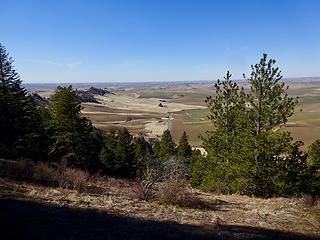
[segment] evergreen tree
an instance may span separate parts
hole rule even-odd
[[[278,131],[293,113],[297,100],[288,96],[285,84],[280,82],[282,76],[278,68],[274,66],[275,60],[268,60],[265,53],[259,63],[253,66],[250,81],[251,90],[248,94],[235,83],[230,80],[231,75],[228,71],[224,81],[215,83],[216,97],[208,97],[206,101],[211,113],[209,117],[213,124],[214,130],[208,133],[207,138],[203,138],[203,145],[209,156],[194,161],[192,172],[192,182],[207,190],[217,190],[225,192],[238,192],[256,194],[262,196],[271,196],[275,194],[293,194],[307,186],[303,180],[306,176],[307,168],[305,162],[305,155],[299,151],[299,143],[292,144],[292,139],[288,131]]]
[[[192,149],[188,141],[188,137],[185,131],[184,131],[180,138],[178,147],[177,152],[177,157],[180,159],[185,160],[189,160],[192,154]]]
[[[157,157],[163,158],[161,159],[168,158],[175,155],[176,153],[176,144],[175,144],[173,139],[169,130],[165,130],[162,135],[160,143],[159,156]]]
[[[108,174],[113,175],[114,175],[116,170],[115,167],[115,160],[116,162],[115,155],[115,151],[117,143],[117,138],[115,135],[115,133],[111,133],[105,136],[104,137],[104,145],[99,154],[99,158],[103,168],[105,169]]]
[[[207,133],[207,138],[202,138],[204,142],[203,144],[207,152],[215,155],[219,158],[220,152],[225,152],[227,153],[232,152],[233,140],[240,134],[248,131],[250,120],[247,116],[247,107],[244,98],[245,94],[243,89],[239,89],[238,85],[232,81],[230,72],[228,71],[223,81],[218,80],[215,84],[215,90],[216,92],[215,97],[208,96],[206,100],[207,105],[210,110],[210,114],[208,117],[212,122],[214,130]],[[219,138],[217,143],[216,138]]]
[[[303,142],[299,141],[292,144],[289,153],[286,157],[284,161],[279,161],[281,170],[280,173],[284,175],[281,177],[279,182],[282,183],[279,187],[278,192],[283,195],[296,195],[302,193],[308,193],[308,187],[309,178],[308,173],[309,175],[307,164],[307,154],[300,150],[300,147],[303,146]]]
[[[153,152],[155,156],[155,157],[160,158],[160,143],[161,142],[157,141],[153,144],[152,148]]]
[[[31,96],[27,96],[24,108],[26,113],[24,117],[24,123],[23,127],[24,133],[23,137],[16,143],[16,147],[19,152],[19,154],[25,158],[36,160],[47,160],[48,156],[48,136],[45,130],[45,128],[41,113],[44,110],[40,107],[36,106],[36,104]]]
[[[315,196],[320,196],[320,140],[318,139],[315,141],[309,146],[308,151],[308,162],[307,160],[308,166],[308,186],[307,188],[309,193],[310,193]]]
[[[137,138],[136,138],[134,142],[134,146],[135,158],[137,175],[138,177],[142,177],[146,169],[150,163],[152,156],[152,151],[151,153],[152,147],[151,149],[152,146],[144,139],[145,138],[141,136]]]
[[[252,181],[253,172],[251,159],[252,149],[252,137],[250,134],[250,120],[247,115],[247,106],[245,100],[245,94],[244,90],[239,88],[237,84],[231,80],[231,75],[228,71],[223,81],[218,80],[215,86],[216,92],[215,97],[207,97],[206,102],[210,110],[209,119],[212,121],[214,130],[207,133],[207,137],[202,137],[203,141],[203,145],[208,154],[208,157],[200,157],[193,167],[198,169],[192,169],[192,179],[196,176],[194,173],[201,177],[202,181],[200,187],[207,189],[216,190],[224,192],[245,192]],[[191,179],[192,182],[199,184],[199,180]],[[206,171],[201,173],[199,169]]]
[[[43,130],[38,109],[30,96],[27,96],[27,92],[21,85],[21,81],[19,76],[12,65],[14,60],[8,55],[4,46],[0,44],[0,125],[0,157],[16,157],[20,156],[34,159],[41,157],[45,148],[41,144]]]
[[[309,165],[314,166],[315,166],[320,169],[320,139],[318,139],[315,141],[309,146],[308,151],[308,161]]]
[[[116,148],[115,149],[115,169],[116,175],[123,177],[133,177],[135,176],[136,168],[136,164],[134,156],[134,149],[132,143],[132,139],[133,139],[131,135],[126,128],[124,128],[118,132]]]
[[[267,54],[263,54],[263,56],[258,64],[251,66],[252,70],[250,79],[248,79],[251,88],[251,92],[249,97],[249,101],[251,108],[251,117],[253,118],[255,127],[255,135],[258,135],[263,132],[268,132],[284,125],[289,117],[292,116],[295,107],[297,103],[297,99],[288,96],[287,92],[288,86],[286,86],[284,82],[279,82],[282,78],[281,72],[278,67],[273,67],[276,62],[273,58],[267,61]]]
[[[261,195],[270,195],[277,190],[275,179],[278,174],[278,170],[275,166],[278,161],[279,156],[286,155],[291,147],[291,143],[292,139],[289,132],[275,132],[286,123],[288,118],[293,114],[295,105],[297,104],[297,99],[288,96],[287,91],[288,87],[281,81],[282,77],[279,68],[274,66],[276,62],[274,59],[267,60],[267,54],[263,54],[263,56],[258,64],[251,66],[252,70],[251,76],[248,80],[252,89],[248,97],[248,101],[250,105],[249,117],[252,121],[253,125],[251,129],[254,136],[254,156],[256,176],[256,180],[255,193]]]
[[[70,164],[87,168],[96,166],[98,158],[99,149],[95,147],[100,145],[97,135],[90,121],[80,115],[81,107],[80,103],[77,99],[75,91],[71,86],[68,87],[58,87],[56,93],[50,98],[49,107],[49,112],[50,116],[49,127],[52,134],[50,141],[51,141],[49,155],[56,160],[63,160]]]

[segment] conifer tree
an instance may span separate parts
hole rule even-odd
[[[185,160],[189,160],[192,154],[192,149],[188,141],[188,137],[185,131],[184,131],[180,138],[178,147],[177,152],[177,157],[180,159]]]
[[[115,160],[116,162],[115,155],[115,150],[117,143],[117,138],[115,134],[116,133],[111,132],[113,133],[108,134],[105,136],[104,137],[104,144],[99,154],[99,158],[103,168],[105,169],[108,174],[113,175],[114,175],[116,170],[115,167]]]
[[[203,141],[203,146],[208,153],[208,157],[200,157],[194,162],[192,172],[193,172],[191,182],[199,184],[199,176],[202,176],[201,186],[207,189],[216,190],[224,192],[245,192],[248,187],[251,183],[253,174],[252,164],[250,160],[252,151],[252,137],[250,134],[250,120],[247,115],[247,106],[244,99],[246,95],[243,89],[240,89],[238,85],[232,81],[230,72],[228,71],[223,81],[218,80],[215,86],[216,93],[214,97],[211,96],[207,97],[206,102],[210,110],[210,115],[207,117],[213,122],[213,130],[207,133],[207,137],[202,137]],[[199,172],[199,168],[203,170],[203,173]]]
[[[267,60],[267,54],[264,54],[259,63],[251,66],[252,71],[251,76],[248,80],[251,87],[251,92],[249,97],[249,101],[251,109],[251,116],[254,120],[255,130],[255,134],[258,135],[262,132],[267,132],[284,125],[289,117],[293,114],[295,105],[297,104],[297,99],[288,96],[287,92],[288,88],[284,82],[279,82],[282,78],[281,72],[278,67],[273,66],[277,62],[273,59]]]
[[[4,46],[0,44],[0,123],[0,157],[22,157],[33,158],[33,159],[42,157],[42,154],[45,149],[45,147],[41,145],[43,134],[43,130],[40,117],[40,114],[32,98],[28,96],[26,90],[21,85],[20,77],[13,67],[13,60],[7,52]]]
[[[320,169],[320,139],[318,139],[315,141],[309,146],[308,151],[308,161],[309,165],[314,166],[315,166]]]
[[[22,121],[25,114],[23,107],[24,103],[26,99],[26,91],[21,86],[21,82],[20,78],[18,74],[12,66],[13,62],[12,58],[8,54],[4,46],[0,44],[0,113],[0,135],[1,133],[0,142],[0,153],[2,157],[6,157],[14,155],[15,145],[19,138],[23,137]]]
[[[276,131],[286,123],[288,118],[293,114],[295,105],[297,104],[297,99],[288,96],[287,91],[288,87],[284,82],[280,82],[282,78],[281,72],[278,67],[274,66],[276,62],[274,59],[267,60],[267,54],[263,54],[263,56],[258,64],[251,66],[252,70],[251,76],[248,80],[251,87],[251,91],[247,98],[250,105],[249,117],[252,121],[252,126],[251,130],[254,137],[254,156],[256,176],[255,184],[256,194],[263,195],[269,195],[273,193],[277,187],[276,178],[278,174],[278,169],[277,165],[279,156],[285,155],[290,152],[292,139],[289,132],[283,131],[282,132]]]
[[[49,125],[50,131],[52,132],[50,150],[49,155],[56,160],[63,160],[70,164],[83,167],[85,168],[94,166],[97,162],[98,158],[98,150],[97,146],[99,146],[97,135],[90,121],[80,115],[81,107],[80,103],[77,99],[76,94],[71,85],[67,87],[58,87],[56,93],[50,98],[49,107],[50,120]]]
[[[152,156],[151,149],[151,145],[144,139],[145,138],[141,136],[137,138],[136,138],[134,142],[135,161],[136,165],[136,169],[137,175],[138,177],[142,177],[146,169],[150,163]]]
[[[234,139],[240,134],[247,132],[250,120],[247,116],[247,107],[244,98],[245,94],[243,89],[240,89],[236,82],[232,82],[230,72],[228,71],[223,81],[218,80],[214,85],[216,93],[214,97],[208,96],[206,100],[207,105],[210,110],[209,118],[213,124],[214,130],[206,134],[208,134],[207,138],[202,138],[204,142],[203,144],[208,153],[212,152],[212,154],[219,155],[219,152],[223,152],[228,153],[233,151],[232,148]]]
[[[263,196],[270,196],[277,194],[292,193],[303,186],[302,177],[292,177],[296,174],[302,174],[306,170],[304,165],[296,171],[293,170],[298,162],[305,162],[305,156],[298,151],[299,144],[292,145],[292,139],[289,132],[276,130],[282,127],[293,113],[297,100],[288,96],[285,84],[280,82],[282,76],[278,68],[274,66],[275,60],[268,60],[265,53],[259,63],[253,66],[251,76],[248,80],[251,87],[250,92],[247,93],[230,80],[231,75],[228,71],[224,81],[215,83],[216,93],[215,97],[208,97],[206,101],[210,111],[210,118],[213,124],[214,128],[202,142],[209,155],[205,158],[199,158],[194,164],[198,169],[192,169],[197,177],[194,182],[198,183],[201,175],[201,181],[200,185],[213,190],[228,192],[234,192],[251,193]],[[199,169],[203,168],[204,173],[199,173]],[[287,183],[291,187],[285,186]],[[203,162],[204,166],[199,161]]]
[[[126,128],[124,128],[118,132],[116,148],[115,149],[115,171],[117,176],[125,177],[129,178],[135,176],[136,166],[134,155],[134,149],[132,143],[132,137],[131,135]]]
[[[168,129],[164,131],[161,138],[160,145],[159,153],[159,157],[163,159],[164,158],[168,158],[175,155],[176,153],[176,145],[173,139],[169,130]]]

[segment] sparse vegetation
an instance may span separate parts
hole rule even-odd
[[[70,86],[57,88],[46,104],[37,96],[29,96],[21,84],[21,80],[12,66],[13,62],[2,45],[0,45],[0,110],[2,114],[0,118],[0,157],[6,159],[0,161],[1,184],[9,183],[8,190],[17,180],[21,183],[45,188],[58,188],[62,191],[74,191],[90,198],[92,194],[105,205],[105,197],[111,192],[122,201],[129,201],[129,206],[135,200],[139,204],[153,204],[157,207],[186,209],[214,211],[219,204],[223,205],[224,201],[207,201],[206,196],[213,197],[212,192],[226,194],[243,194],[264,197],[282,196],[287,197],[303,197],[298,204],[316,211],[312,217],[318,217],[318,200],[320,188],[319,140],[315,141],[309,148],[308,154],[300,150],[303,143],[299,141],[293,142],[290,132],[282,129],[294,112],[297,100],[287,94],[288,88],[281,81],[281,75],[273,60],[268,60],[265,54],[259,63],[253,66],[251,76],[248,80],[251,89],[246,91],[231,79],[231,74],[227,72],[225,79],[214,84],[215,95],[207,97],[206,102],[210,111],[209,119],[212,123],[212,130],[205,136],[201,138],[207,155],[202,155],[199,150],[192,150],[187,133],[183,131],[177,146],[169,130],[163,132],[160,141],[145,139],[143,135],[133,136],[127,128],[120,128],[116,131],[104,132],[95,128],[90,120],[82,116],[81,111],[82,107],[78,92]],[[95,102],[93,95],[103,96],[110,92],[102,89],[90,88],[87,95],[80,95]],[[126,112],[124,116],[125,122],[134,122],[133,116]],[[258,215],[265,224],[270,213],[259,213]],[[221,226],[222,219],[216,215],[211,222]],[[171,102],[166,102],[166,109],[172,107]],[[207,195],[194,188],[211,192]],[[319,224],[316,220],[311,229],[316,228]],[[207,220],[213,216],[206,216]]]
[[[23,181],[32,182],[46,186],[55,187],[59,187],[69,189],[73,189],[81,192],[85,190],[88,183],[86,182],[89,180],[89,176],[88,172],[78,169],[66,167],[65,165],[45,163],[45,162],[18,161],[17,161],[1,161],[1,176],[11,179]]]

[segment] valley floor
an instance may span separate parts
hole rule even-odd
[[[135,183],[127,181],[111,179],[97,180],[92,181],[83,193],[60,188],[52,188],[0,178],[0,228],[2,239],[320,239],[320,205],[309,208],[304,207],[301,199],[293,198],[282,198],[262,199],[237,195],[218,195],[199,192],[190,189],[190,194],[196,194],[203,204],[187,208],[142,201],[135,198]]]

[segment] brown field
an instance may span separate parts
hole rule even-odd
[[[95,96],[101,104],[91,103],[84,103],[82,113],[91,120],[96,127],[106,130],[117,129],[124,127],[128,128],[133,134],[142,134],[151,137],[159,137],[163,131],[167,128],[167,112],[173,112],[173,129],[172,133],[176,143],[184,130],[188,133],[191,145],[195,147],[201,146],[201,141],[198,136],[204,135],[206,131],[212,129],[212,125],[207,118],[209,112],[205,104],[206,95],[214,95],[213,83],[206,82],[194,83],[189,83],[177,82],[175,83],[139,84],[122,84],[109,86],[101,84],[97,87],[107,87],[115,94],[108,94],[104,96]],[[288,123],[284,128],[292,133],[294,140],[301,140],[305,143],[304,150],[316,139],[320,137],[320,81],[301,79],[295,79],[286,83],[290,86],[289,91],[290,95],[299,97],[299,103],[293,116],[289,119]],[[40,94],[46,97],[53,93],[51,91],[39,91]],[[160,102],[164,107],[158,107]],[[246,88],[247,84],[241,84]]]

